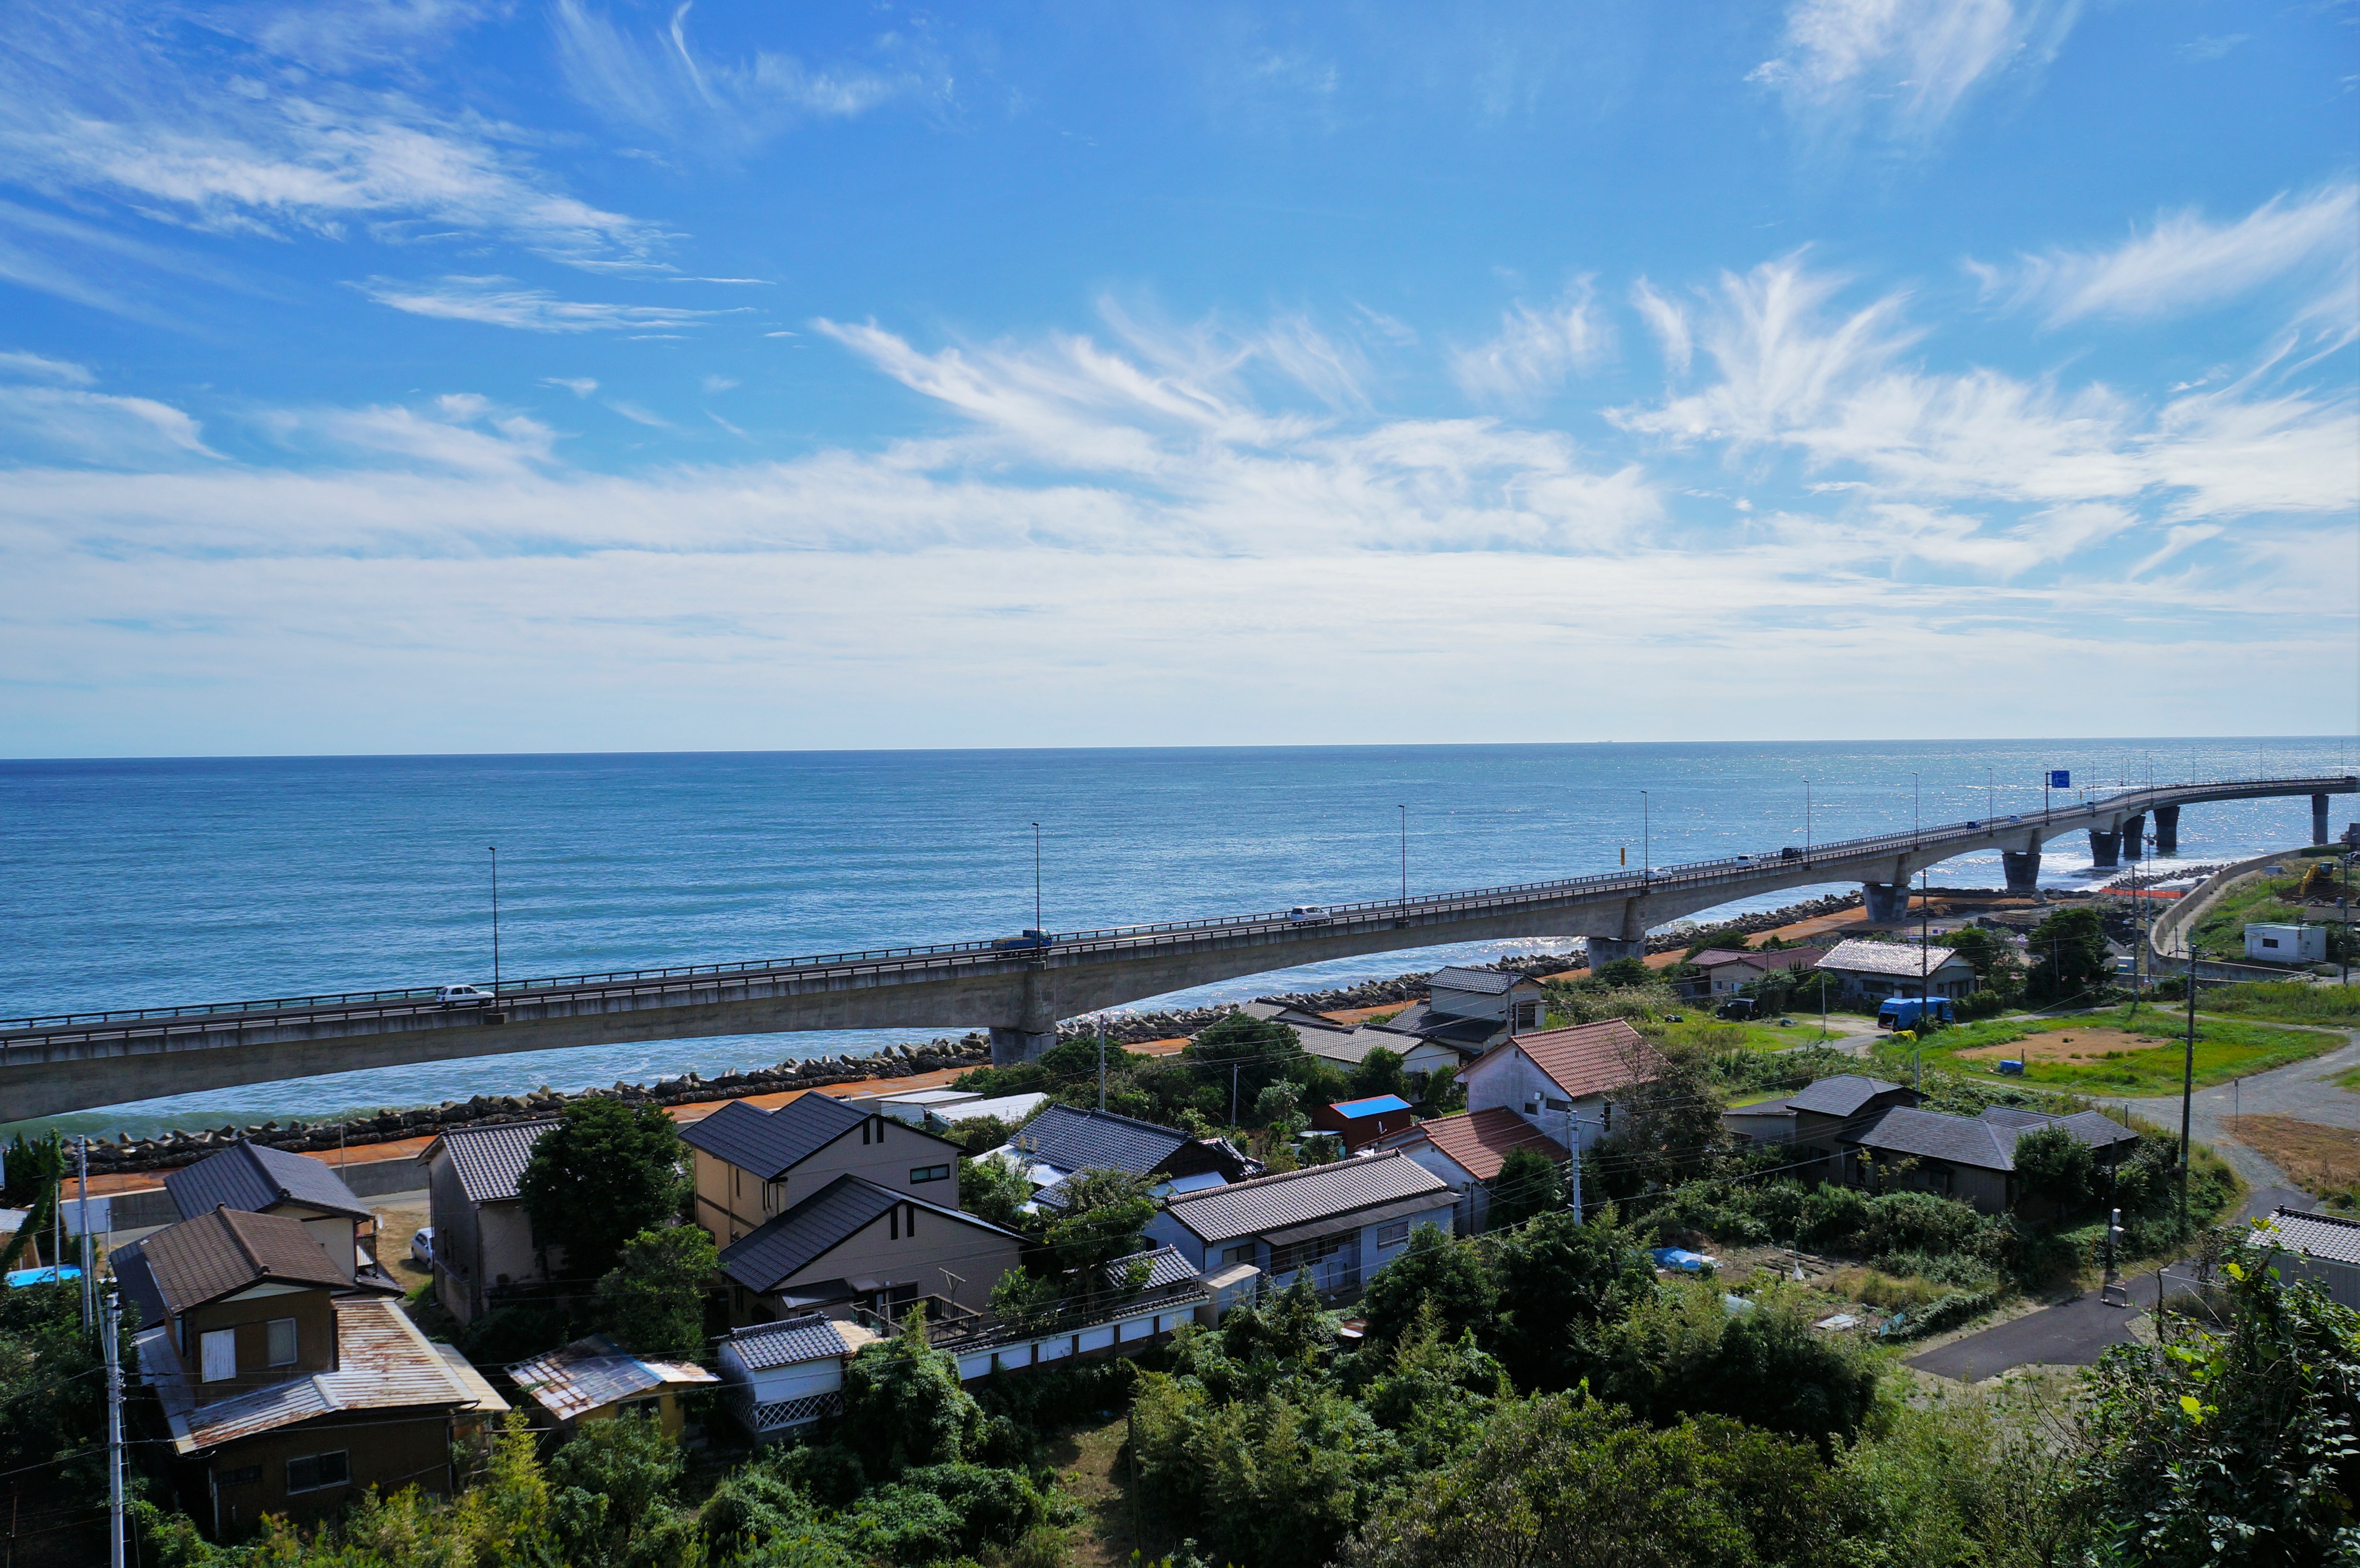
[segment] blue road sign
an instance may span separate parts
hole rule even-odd
[[[2069,770],[2051,770],[2049,776],[2049,786],[2054,789],[2070,789],[2070,775]]]

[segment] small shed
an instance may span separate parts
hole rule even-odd
[[[656,1414],[667,1436],[679,1437],[683,1420],[678,1396],[683,1388],[716,1384],[720,1380],[713,1372],[686,1362],[642,1359],[628,1355],[612,1336],[599,1333],[558,1350],[507,1367],[508,1376],[550,1419],[556,1430],[569,1436],[583,1421],[611,1418],[618,1412]]]
[[[2300,924],[2249,924],[2245,927],[2245,953],[2248,958],[2269,963],[2290,964],[2319,963],[2327,960],[2327,931],[2324,926]]]
[[[842,1411],[842,1370],[860,1348],[880,1337],[866,1327],[814,1312],[738,1329],[719,1343],[720,1378],[727,1386],[730,1407],[742,1425],[759,1441],[774,1440]]]
[[[1312,1116],[1312,1125],[1318,1129],[1340,1134],[1348,1150],[1357,1151],[1382,1138],[1408,1128],[1415,1120],[1410,1105],[1399,1096],[1388,1094],[1317,1107]]]
[[[2341,1306],[2360,1309],[2360,1220],[2318,1213],[2307,1213],[2281,1206],[2267,1219],[2256,1226],[2245,1239],[2247,1247],[2271,1253],[2267,1265],[2278,1270],[2282,1281],[2290,1284],[2301,1279],[2317,1285]]]

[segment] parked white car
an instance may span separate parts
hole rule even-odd
[[[438,987],[435,999],[443,1007],[461,1007],[490,1005],[495,999],[491,993],[471,985],[450,985]]]
[[[422,1268],[432,1268],[433,1261],[432,1252],[433,1230],[432,1226],[421,1227],[413,1235],[410,1249],[412,1259]]]

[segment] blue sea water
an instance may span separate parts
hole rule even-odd
[[[1039,823],[1042,919],[1065,930],[1393,895],[1406,868],[1414,894],[1589,873],[1647,858],[1666,864],[1929,822],[2038,808],[2043,770],[2060,767],[2100,793],[2129,781],[2343,771],[2349,742],[2222,740],[1640,745],[0,761],[0,1017],[488,979],[492,844],[499,846],[501,972],[508,977],[769,957],[1006,934],[1034,922],[1034,822]],[[869,1048],[943,1031],[890,1030],[684,1040],[480,1059],[220,1090],[60,1118],[69,1130],[114,1132],[304,1116],[551,1085],[573,1088]],[[2307,836],[2308,802],[2289,800],[2190,808],[2178,865],[2256,854]],[[1537,942],[1441,947],[1278,972],[1158,999],[1177,1005],[1347,983],[1462,959],[1568,945]],[[2045,876],[2065,885],[2088,872],[2085,842],[2052,844]],[[1992,856],[1949,862],[1936,882],[1996,886],[2000,869]]]

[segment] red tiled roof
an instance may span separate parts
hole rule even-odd
[[[1513,1036],[1461,1073],[1461,1078],[1496,1052],[1518,1048],[1570,1098],[1579,1099],[1655,1080],[1661,1062],[1654,1048],[1625,1020],[1616,1018],[1586,1025]]]
[[[1507,1108],[1492,1107],[1433,1119],[1385,1140],[1387,1147],[1400,1148],[1414,1138],[1422,1137],[1476,1180],[1488,1182],[1497,1178],[1509,1154],[1524,1147],[1536,1149],[1552,1161],[1563,1161],[1567,1157],[1564,1148]]]

